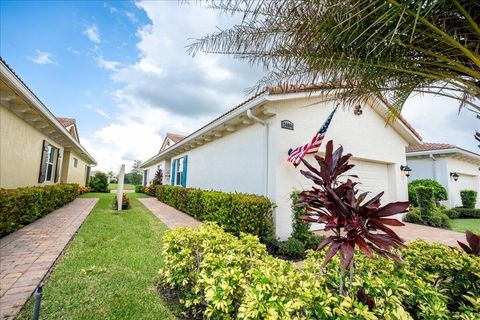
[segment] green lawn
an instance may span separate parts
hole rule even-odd
[[[132,184],[124,184],[124,190],[134,190],[135,188],[136,187]],[[116,190],[118,185],[119,184],[110,183],[108,187],[112,190]]]
[[[451,223],[451,229],[455,231],[464,232],[468,230],[469,230],[475,233],[480,234],[480,219],[452,219],[450,225]]]
[[[99,194],[91,193],[81,196],[101,198],[81,228],[64,256],[45,285],[41,311],[41,319],[176,319],[154,288],[154,278],[163,261],[160,254],[161,238],[167,228],[136,199],[146,195],[133,193],[128,195],[132,201],[132,209],[121,212],[111,210],[114,194]],[[16,319],[32,319],[33,299],[31,299],[23,310]]]

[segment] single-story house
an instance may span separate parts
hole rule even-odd
[[[231,192],[241,192],[265,195],[277,205],[274,214],[276,235],[285,240],[291,233],[291,207],[290,195],[293,190],[308,189],[312,183],[300,174],[303,164],[296,168],[287,161],[288,150],[309,142],[338,103],[332,95],[331,85],[283,87],[269,88],[259,93],[182,139],[167,148],[162,148],[160,152],[142,164],[142,168],[150,173],[161,167],[163,171],[163,182],[174,185]],[[357,166],[350,172],[359,176],[363,190],[370,191],[374,194],[385,190],[384,202],[408,200],[407,178],[401,168],[406,165],[405,147],[420,144],[421,138],[402,116],[387,125],[387,118],[390,106],[385,100],[371,97],[355,108],[339,107],[325,136],[325,142],[333,138],[336,147],[343,145],[345,151],[353,154],[352,162]],[[311,155],[305,159],[311,162],[315,161]],[[324,152],[324,142],[319,153]],[[343,89],[339,86],[333,89]]]
[[[90,168],[96,164],[95,160],[80,143],[75,118],[56,118],[4,61],[0,59],[0,69],[1,73],[0,84],[0,188],[12,188],[60,183],[77,183],[84,186],[88,181]]]
[[[411,181],[419,179],[434,179],[446,188],[449,199],[442,202],[449,208],[456,207],[462,205],[460,195],[460,190],[474,190],[478,192],[480,189],[480,154],[463,149],[451,144],[435,143],[424,143],[419,145],[407,147],[407,164],[412,170],[409,179]],[[480,209],[480,197],[477,197],[476,207]]]

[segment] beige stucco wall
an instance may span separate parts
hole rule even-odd
[[[60,145],[21,119],[9,110],[0,105],[0,188],[14,188],[18,187],[39,185],[38,181],[43,145],[43,140],[47,140],[51,144],[60,149]],[[51,184],[54,182],[46,182],[40,185]]]
[[[65,152],[69,154],[68,158],[64,156],[64,166],[67,167],[68,165],[68,173],[67,171],[65,182],[70,183],[76,183],[80,185],[85,185],[86,177],[87,165],[75,152],[71,151],[72,152]],[[74,158],[78,159],[78,163],[76,169],[74,166]]]

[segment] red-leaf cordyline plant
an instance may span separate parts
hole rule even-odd
[[[317,251],[329,245],[324,262],[326,265],[339,251],[341,260],[342,282],[344,269],[351,266],[350,273],[352,279],[353,266],[352,262],[356,246],[366,255],[372,259],[374,251],[379,255],[400,261],[399,257],[391,252],[392,248],[402,246],[404,241],[388,226],[403,226],[404,224],[396,219],[390,217],[398,213],[406,212],[409,205],[408,201],[390,203],[381,207],[380,199],[384,193],[383,191],[366,202],[368,192],[360,193],[357,187],[357,183],[348,178],[344,183],[340,179],[344,173],[355,166],[347,161],[353,155],[349,154],[343,155],[343,146],[333,151],[333,142],[329,141],[326,145],[325,157],[315,156],[319,170],[306,161],[302,160],[309,171],[300,170],[303,175],[315,184],[311,190],[300,192],[299,205],[307,207],[307,215],[300,217],[305,221],[325,224],[325,231],[333,231],[334,235],[329,236],[318,246]],[[343,294],[343,286],[341,281],[340,290]]]
[[[480,258],[480,235],[477,235],[470,231],[466,231],[466,237],[468,244],[468,245],[459,241],[457,241],[460,246],[466,253],[475,256],[479,256]]]

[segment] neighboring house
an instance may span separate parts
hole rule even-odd
[[[407,161],[408,165],[412,170],[409,179],[411,181],[418,179],[432,179],[437,181],[446,188],[448,195],[448,200],[443,202],[448,208],[461,206],[460,190],[474,190],[478,192],[480,189],[480,155],[470,151],[462,149],[454,145],[438,143],[424,143],[420,145],[407,147]],[[477,197],[476,207],[480,209],[480,197]]]
[[[156,155],[142,164],[142,168],[150,170],[159,166],[163,171],[165,184],[224,191],[252,193],[266,195],[276,204],[274,217],[277,236],[285,240],[291,233],[291,207],[290,195],[293,190],[310,188],[311,183],[300,174],[300,169],[306,169],[302,163],[297,169],[287,162],[287,153],[290,148],[309,142],[338,102],[324,89],[332,86],[318,85],[286,88],[270,88],[254,96]],[[359,175],[362,189],[374,193],[385,191],[382,203],[407,199],[407,179],[400,166],[406,165],[405,146],[420,144],[421,138],[402,117],[386,126],[386,120],[390,107],[385,101],[372,97],[359,107],[353,108],[339,107],[332,121],[320,151],[324,152],[326,141],[333,139],[336,148],[342,144],[346,152],[354,155],[351,161],[357,165],[350,173]],[[305,159],[312,163],[316,160],[311,155]]]
[[[168,182],[170,178],[170,171],[164,169],[166,168],[165,164],[165,160],[163,161],[157,162],[149,166],[142,166],[143,170],[143,184],[144,186],[151,183],[152,179],[153,180],[158,169],[163,169],[163,179],[164,183]],[[165,138],[158,153],[159,154],[165,150],[171,147],[185,138],[185,136],[183,135],[172,133],[167,133]]]
[[[75,120],[68,118],[56,118],[22,81],[4,61],[0,60],[1,79],[0,84],[0,188],[9,188],[60,183],[77,183],[81,185],[85,185],[89,176],[90,167],[95,166],[96,162],[80,143]]]

